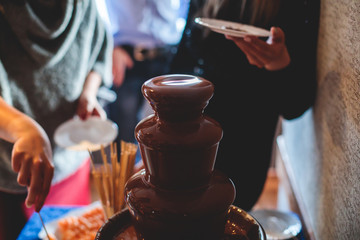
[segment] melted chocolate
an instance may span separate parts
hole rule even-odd
[[[126,201],[130,210],[134,225],[140,237],[148,240],[157,239],[213,239],[219,240],[224,233],[225,221],[225,216],[234,199],[235,189],[230,179],[219,171],[214,171],[214,165],[218,146],[222,136],[221,126],[214,120],[204,115],[203,111],[213,94],[214,88],[212,83],[204,79],[188,75],[166,75],[151,79],[144,83],[142,90],[144,95],[156,113],[144,119],[136,126],[135,135],[138,140],[145,169],[131,178],[126,185]]]

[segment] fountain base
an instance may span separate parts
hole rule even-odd
[[[229,209],[226,215],[226,220],[225,229],[223,235],[219,240],[266,240],[266,235],[264,230],[258,221],[245,211],[233,205],[229,207]],[[95,240],[144,240],[139,238],[137,233],[132,223],[131,215],[128,209],[124,209],[124,210],[118,213],[109,219],[99,230],[96,236]],[[172,234],[176,236],[177,232]]]

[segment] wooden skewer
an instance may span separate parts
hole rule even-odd
[[[124,196],[122,195],[124,194],[119,191],[120,187],[120,180],[121,170],[120,163],[118,160],[116,163],[116,184],[117,194],[116,192],[117,198],[117,209],[120,210],[122,209],[122,206],[120,204],[120,199]]]
[[[125,189],[126,177],[128,162],[128,152],[126,151],[121,153],[120,169],[119,190],[122,195]],[[121,197],[120,200],[120,208],[122,208],[124,204],[124,197]]]
[[[114,212],[116,212],[119,210],[120,210],[118,206],[119,202],[119,194],[117,194],[118,184],[119,186],[117,179],[117,156],[116,143],[112,144],[111,145],[111,152],[112,176],[112,192],[113,192],[112,196],[113,198]]]
[[[101,152],[105,169],[106,186],[108,189],[108,199],[110,206],[114,206],[114,195],[113,186],[113,182],[111,178],[112,175],[110,165],[108,164],[107,155],[105,154],[105,150],[103,145],[101,145]],[[110,156],[111,158],[111,153]]]
[[[105,169],[109,174],[110,170],[108,165],[107,156],[105,153],[105,150],[103,145],[101,145],[101,149],[100,147],[101,151],[102,158],[105,168]]]
[[[100,197],[101,202],[105,213],[106,218],[108,218],[111,216],[108,210],[107,203],[106,195],[104,189],[102,182],[102,176],[101,172],[95,171],[93,171],[92,174],[93,174],[95,186],[97,190]]]
[[[112,192],[110,182],[110,177],[104,169],[102,172],[102,174],[103,186],[106,197],[106,203],[107,209],[109,216],[109,217],[113,215],[113,209]]]

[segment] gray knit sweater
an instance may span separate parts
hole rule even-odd
[[[56,128],[63,122],[75,116],[78,98],[82,90],[83,84],[87,75],[91,71],[97,71],[102,77],[105,85],[111,85],[111,62],[112,40],[105,29],[97,12],[96,3],[92,0],[0,0],[0,93],[6,102],[33,118],[44,128],[52,142],[54,157],[55,171],[54,182],[58,181],[75,171],[85,158],[87,154],[63,150],[53,143],[53,135]],[[15,192],[23,192],[25,190],[16,183],[16,175],[11,168],[10,156],[12,145],[1,140],[0,145],[0,190]]]

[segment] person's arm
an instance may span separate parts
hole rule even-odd
[[[84,83],[82,92],[79,98],[79,100],[77,110],[77,114],[80,118],[84,120],[91,116],[97,116],[103,119],[106,119],[106,114],[104,110],[99,103],[97,99],[97,93],[102,81],[100,74],[96,72],[92,71],[88,75]]]
[[[0,137],[6,141],[14,143],[11,160],[13,170],[19,174],[17,180],[19,184],[28,187],[28,195],[25,202],[28,207],[34,205],[37,212],[41,209],[48,194],[50,187],[54,171],[54,168],[52,162],[52,152],[50,142],[47,135],[40,125],[31,118],[9,105],[0,97]]]
[[[101,20],[99,15],[96,10],[95,17],[97,18],[96,23],[94,27],[94,33],[91,53],[89,59],[88,64],[89,68],[89,72],[84,82],[82,91],[79,98],[76,114],[83,120],[87,120],[86,119],[91,116],[97,116],[103,119],[107,118],[105,111],[99,103],[97,98],[97,94],[99,87],[103,85],[109,87],[112,85],[112,77],[111,71],[112,65],[111,56],[113,48],[113,39]]]
[[[113,66],[112,70],[113,76],[113,85],[117,87],[120,87],[124,81],[126,69],[130,69],[133,67],[134,63],[130,56],[129,55],[124,49],[119,46],[114,48],[113,53]]]
[[[271,63],[271,67],[277,66],[272,69],[268,68],[269,65],[264,65],[264,69],[273,71],[267,71],[267,78],[273,89],[274,103],[278,108],[279,114],[286,119],[293,119],[300,116],[315,103],[317,91],[316,70],[316,63],[317,59],[316,55],[319,18],[320,1],[316,0],[304,5],[302,1],[291,3],[284,1],[284,4],[278,14],[278,18],[273,24],[280,27],[275,28],[283,31],[286,43],[286,52],[280,48],[278,53],[287,53],[278,55],[277,61],[264,62],[259,64],[267,64]],[[286,54],[291,58],[287,65]],[[255,43],[252,38],[247,44]],[[280,33],[277,30],[275,34]],[[274,42],[268,44],[271,46]]]

